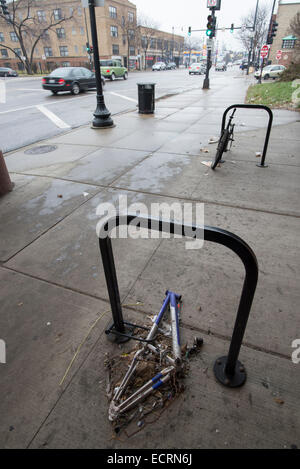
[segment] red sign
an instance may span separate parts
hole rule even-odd
[[[269,49],[268,45],[264,45],[261,49],[261,53],[260,53],[262,58],[263,58],[267,57],[269,50]]]
[[[276,59],[279,60],[281,59],[282,55],[282,51],[280,50],[278,50],[276,54]]]

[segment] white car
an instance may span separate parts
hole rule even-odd
[[[197,74],[202,75],[200,74],[205,73],[205,66],[200,63],[192,63],[189,67],[189,75],[193,74]]]
[[[166,64],[163,62],[156,62],[152,67],[152,71],[165,70],[166,68]]]
[[[283,73],[286,68],[285,66],[281,65],[269,65],[265,67],[264,67],[262,71],[262,78],[266,80],[269,78],[273,78],[274,79],[278,77]],[[257,71],[256,71],[254,75],[256,79],[259,79],[261,71],[259,70]]]

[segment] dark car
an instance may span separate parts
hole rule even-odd
[[[0,77],[18,77],[18,73],[14,70],[10,68],[4,67],[0,67]]]
[[[42,87],[46,90],[50,90],[53,94],[57,94],[59,92],[63,92],[68,91],[77,96],[81,91],[85,91],[96,88],[96,83],[95,74],[86,68],[82,67],[61,67],[63,68],[58,68],[53,71],[46,77],[42,78]],[[103,87],[105,83],[104,78],[101,75],[102,85]]]
[[[176,63],[172,62],[170,62],[166,64],[166,69],[169,70],[176,69]]]

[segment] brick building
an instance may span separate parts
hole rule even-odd
[[[145,63],[149,66],[156,61],[162,59],[169,60],[174,59],[178,65],[181,59],[184,37],[156,30],[154,35],[145,54],[143,39],[147,33],[146,28],[137,27],[137,17],[136,6],[128,0],[104,0],[104,7],[96,7],[96,15],[100,57],[104,59],[114,58],[121,60],[124,65],[130,68],[142,67]],[[51,21],[56,22],[66,17],[66,20],[50,28],[37,44],[33,54],[34,71],[42,71],[51,70],[59,66],[90,66],[91,58],[87,51],[87,43],[91,43],[89,12],[88,8],[83,8],[81,0],[36,0],[31,12],[31,19],[26,23],[37,33],[49,25]],[[10,67],[19,70],[24,70],[24,54],[13,26],[0,17],[0,66]],[[24,46],[28,56],[30,55],[35,38],[35,33],[24,34]],[[27,14],[26,8],[18,7],[15,16],[17,22],[23,21]],[[8,8],[11,13],[13,8],[8,2]]]
[[[277,63],[276,55],[278,50],[282,50],[282,55],[278,63],[285,66],[289,65],[292,59],[296,39],[300,40],[300,38],[295,38],[292,34],[290,30],[290,23],[292,19],[293,19],[297,12],[300,12],[300,1],[292,0],[279,0],[278,8],[275,20],[278,24],[278,28],[276,32],[276,35],[273,40],[273,44],[271,45],[269,58],[273,64]]]

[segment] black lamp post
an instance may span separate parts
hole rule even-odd
[[[111,114],[108,110],[105,105],[101,77],[101,73],[99,56],[98,41],[96,22],[95,11],[95,0],[89,0],[89,7],[91,30],[92,42],[93,46],[94,62],[96,83],[97,95],[97,105],[96,109],[94,113],[94,118],[92,124],[92,128],[105,128],[114,126]]]

